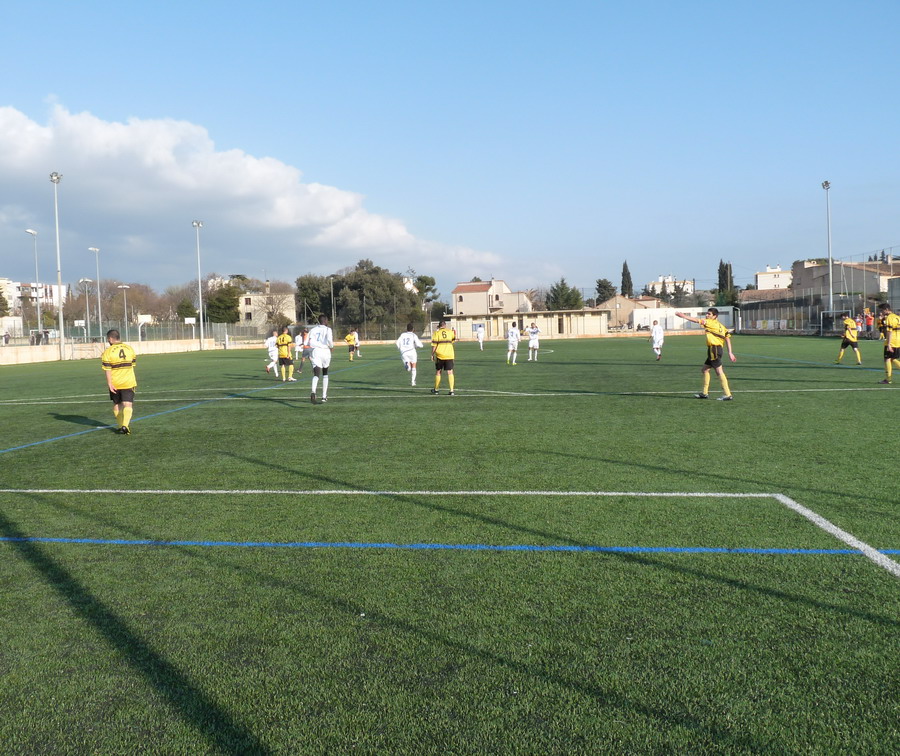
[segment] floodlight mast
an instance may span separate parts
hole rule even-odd
[[[58,209],[58,185],[63,176],[54,170],[49,177],[54,186],[54,209],[55,219],[56,241],[57,283],[57,299],[58,321],[59,345],[59,352],[60,360],[64,360],[64,326],[62,296],[61,261],[60,250],[59,216]]]
[[[198,310],[200,330],[200,349],[204,350],[204,324],[203,309],[202,286],[200,259],[200,230],[203,226],[203,222],[195,219],[192,224],[196,231],[197,266],[198,272],[198,298],[199,310]]]
[[[833,302],[833,291],[832,270],[833,266],[832,259],[832,241],[831,226],[830,203],[830,182],[826,180],[821,185],[825,191],[826,197],[827,246],[828,260],[828,274],[827,278],[828,284],[828,305],[829,313],[833,313],[834,309]]]
[[[35,279],[35,283],[37,287],[36,303],[37,329],[40,331],[42,327],[40,302],[41,298],[42,288],[40,284],[38,266],[37,243],[37,231],[32,229],[26,229],[25,232],[32,236],[34,245]]]
[[[123,291],[124,320],[125,331],[126,339],[125,337],[126,343],[129,339],[128,318],[127,307],[127,291],[130,287],[129,285],[123,285],[125,284],[116,286]]]
[[[97,287],[96,291],[97,307],[97,317],[98,327],[101,337],[103,336],[101,303],[100,294],[100,284],[99,255],[100,249],[96,247],[89,247],[88,250],[95,253],[96,259],[96,279]]]

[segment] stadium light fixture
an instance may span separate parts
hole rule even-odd
[[[127,290],[131,287],[128,285],[118,285],[117,288],[123,290],[124,319],[125,330],[126,338],[125,337],[126,343],[129,339],[128,326],[127,299]]]
[[[89,298],[88,300],[89,288],[89,284],[94,282],[93,280],[88,278],[79,278],[79,284],[84,284],[85,308],[85,318],[86,328],[85,335],[86,343],[90,336]]]
[[[197,266],[198,272],[198,295],[199,311],[198,309],[200,332],[200,349],[203,350],[204,346],[204,326],[203,307],[202,286],[200,256],[200,230],[203,226],[203,222],[195,219],[192,224],[196,231]]]
[[[102,328],[102,316],[100,294],[100,286],[99,255],[100,249],[96,247],[89,247],[88,250],[95,253],[96,259],[96,279],[97,287],[96,291],[97,307],[97,318],[98,328],[100,331],[100,336],[103,337]]]
[[[828,262],[828,274],[827,278],[828,284],[828,303],[829,313],[833,313],[834,308],[833,303],[833,291],[832,270],[833,266],[832,259],[832,240],[831,227],[830,204],[830,182],[826,180],[821,185],[825,191],[826,199],[827,246]]]
[[[37,287],[36,303],[37,327],[38,331],[42,329],[40,300],[42,292],[39,279],[37,245],[37,231],[33,229],[26,229],[25,232],[33,237],[35,270],[35,283]]]
[[[49,177],[54,187],[54,207],[56,239],[57,284],[57,301],[58,323],[59,353],[60,360],[64,360],[64,327],[62,293],[61,266],[58,200],[58,185],[63,176],[60,173],[53,171]]]

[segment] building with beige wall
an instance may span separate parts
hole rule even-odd
[[[765,272],[756,272],[755,279],[756,288],[760,290],[779,289],[785,289],[790,288],[792,280],[792,271],[782,271],[780,264],[773,267],[767,265]]]
[[[588,308],[581,310],[535,311],[527,313],[503,313],[447,315],[447,321],[456,331],[459,340],[475,340],[475,326],[484,325],[486,340],[505,340],[508,329],[514,325],[521,331],[534,322],[541,331],[541,339],[574,338],[586,336],[602,336],[608,334],[609,311],[601,308]]]
[[[510,290],[505,281],[493,278],[489,281],[463,282],[458,283],[452,292],[452,311],[455,315],[488,314],[502,314],[531,312],[533,308],[532,304],[526,292]]]

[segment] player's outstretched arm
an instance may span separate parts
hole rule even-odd
[[[676,316],[689,321],[697,323],[700,323],[700,320],[687,315],[681,312],[676,312],[675,314]]]

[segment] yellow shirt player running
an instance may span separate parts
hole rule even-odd
[[[134,392],[137,384],[134,368],[136,357],[134,350],[128,345],[120,341],[120,334],[118,330],[112,329],[107,332],[108,346],[101,356],[101,364],[106,376],[110,399],[113,403],[113,411],[117,421],[116,432],[130,436],[130,423],[133,411]]]
[[[886,378],[879,383],[892,384],[892,371],[894,366],[900,368],[900,316],[894,313],[890,305],[884,303],[879,306],[882,325],[882,331],[885,340],[884,355]]]
[[[835,363],[840,364],[846,348],[849,346],[854,350],[856,358],[857,365],[861,365],[861,356],[858,344],[858,325],[854,319],[850,317],[850,312],[844,312],[842,323],[844,328],[840,350]]]
[[[446,370],[448,376],[449,390],[449,395],[454,396],[454,376],[453,372],[455,353],[453,345],[456,339],[456,334],[452,329],[448,329],[446,320],[442,319],[432,338],[432,351],[431,358],[435,362],[436,372],[434,387],[430,390],[432,394],[438,394],[441,381],[442,371]]]
[[[723,394],[718,400],[723,401],[729,401],[733,399],[727,378],[722,365],[723,347],[727,347],[729,357],[732,362],[737,361],[731,346],[731,334],[723,324],[718,321],[718,308],[710,307],[707,312],[705,319],[696,319],[679,312],[674,313],[679,317],[700,324],[706,333],[707,347],[707,358],[701,370],[703,383],[701,392],[695,395],[697,399],[709,399],[708,391],[710,380],[710,369],[714,369],[721,382]]]
[[[282,381],[297,382],[293,376],[294,368],[291,356],[291,349],[293,344],[293,340],[289,332],[289,328],[286,325],[276,340],[276,344],[278,351],[278,359],[281,369]]]

